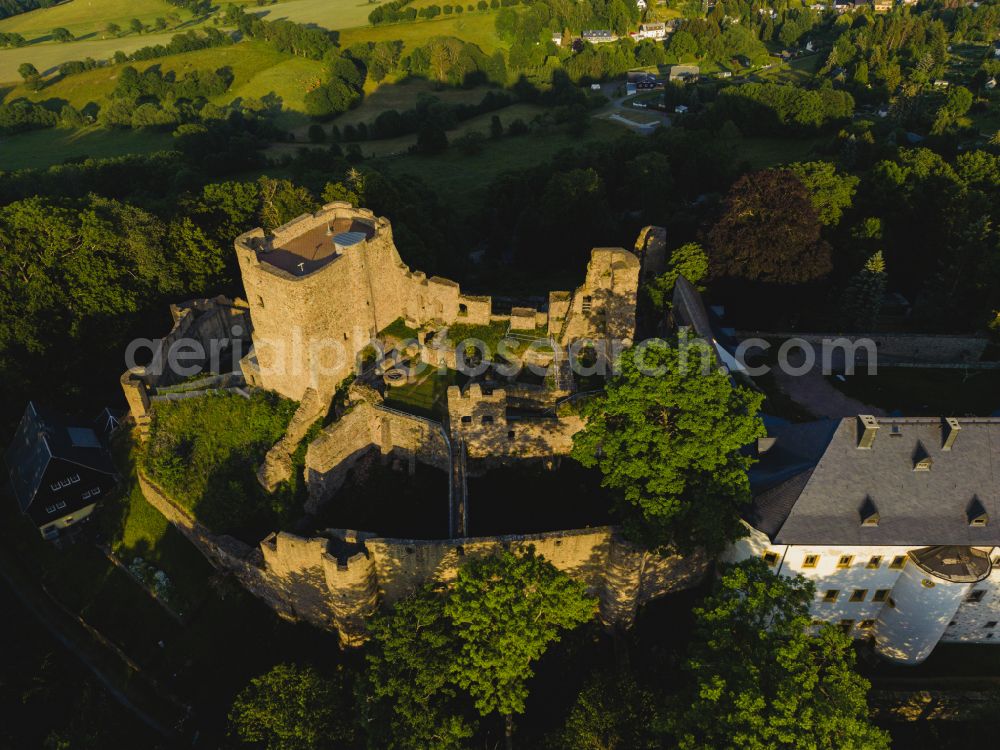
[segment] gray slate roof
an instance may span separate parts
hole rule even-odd
[[[54,460],[62,460],[111,475],[115,473],[114,465],[93,429],[89,427],[70,425],[53,413],[45,411],[33,402],[29,402],[14,437],[4,457],[9,473],[11,485],[22,513],[27,511],[40,487],[49,464]]]
[[[750,472],[754,500],[744,518],[778,544],[881,545],[1000,545],[1000,418],[958,419],[961,429],[951,451],[941,450],[947,429],[942,418],[879,418],[879,428],[871,450],[858,449],[861,426],[857,418],[778,426],[771,432],[776,441]],[[861,525],[862,509],[868,499],[874,505],[879,517],[878,525]],[[970,526],[970,508],[985,509],[990,521],[984,526]],[[933,462],[930,471],[914,471],[916,461],[926,456]]]

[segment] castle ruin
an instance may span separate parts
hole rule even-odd
[[[470,538],[466,476],[531,459],[553,465],[571,451],[573,435],[585,426],[572,404],[579,391],[565,353],[580,342],[610,341],[627,348],[635,338],[637,289],[646,258],[658,264],[663,254],[663,229],[647,228],[640,236],[636,253],[619,248],[594,248],[583,284],[574,291],[550,291],[546,310],[515,306],[508,315],[494,312],[491,297],[464,295],[456,282],[410,270],[399,257],[388,220],[339,201],[267,233],[258,228],[237,238],[235,244],[248,302],[217,301],[218,308],[248,310],[247,332],[253,347],[240,362],[242,386],[269,389],[300,403],[284,437],[269,452],[257,476],[268,491],[292,476],[292,455],[316,420],[327,414],[337,390],[351,382],[336,418],[307,446],[304,471],[309,494],[305,511],[314,516],[338,491],[356,461],[373,453],[413,471],[419,462],[446,471],[449,477],[449,538],[444,540],[388,539],[367,531],[327,529],[308,537],[282,532],[271,533],[254,548],[230,537],[214,535],[176,505],[150,478],[139,474],[144,495],[218,566],[229,571],[283,616],[337,631],[344,646],[362,642],[365,618],[411,593],[426,580],[450,581],[465,557],[532,545],[554,565],[581,581],[599,598],[601,622],[610,627],[630,626],[639,604],[666,593],[697,584],[706,569],[703,556],[656,556],[626,541],[614,526],[522,535]],[[445,345],[450,327],[500,326],[519,345],[509,357],[515,371],[500,376],[491,370],[446,389],[443,407],[436,418],[399,409],[387,401],[394,384],[409,382],[416,362],[454,372],[465,354]],[[132,370],[121,379],[136,423],[146,425],[156,382]],[[531,363],[545,367],[544,383],[523,380],[518,368]],[[417,333],[414,341],[398,342],[386,330],[396,325]],[[373,364],[364,360],[373,345],[383,356]]]

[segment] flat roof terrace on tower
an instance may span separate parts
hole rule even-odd
[[[295,276],[305,276],[324,266],[340,254],[346,248],[367,240],[375,235],[375,227],[368,223],[355,218],[338,218],[329,222],[321,224],[297,236],[288,239],[268,250],[258,253],[258,258]]]

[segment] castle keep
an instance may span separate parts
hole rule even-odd
[[[509,331],[549,337],[563,346],[583,338],[623,340],[629,345],[635,333],[635,308],[641,262],[634,254],[619,248],[594,248],[584,284],[574,292],[551,291],[547,312],[516,306],[509,315],[494,315],[491,297],[464,295],[456,282],[410,270],[402,261],[394,244],[390,221],[347,203],[333,202],[315,214],[301,216],[268,235],[260,228],[237,237],[235,245],[253,323],[254,350],[243,365],[248,382],[300,401],[310,386],[328,401],[340,383],[354,371],[358,354],[393,322],[403,320],[413,330],[428,326],[509,324]]]

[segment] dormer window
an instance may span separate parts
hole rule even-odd
[[[859,511],[862,526],[871,527],[878,527],[880,520],[880,515],[874,502],[870,496],[867,495]]]
[[[988,525],[989,521],[989,517],[984,506],[977,496],[974,496],[967,509],[967,518],[969,526],[978,527],[984,527]]]
[[[931,471],[933,461],[927,451],[921,443],[918,444],[913,456],[914,465],[912,469],[916,472],[927,472]]]

